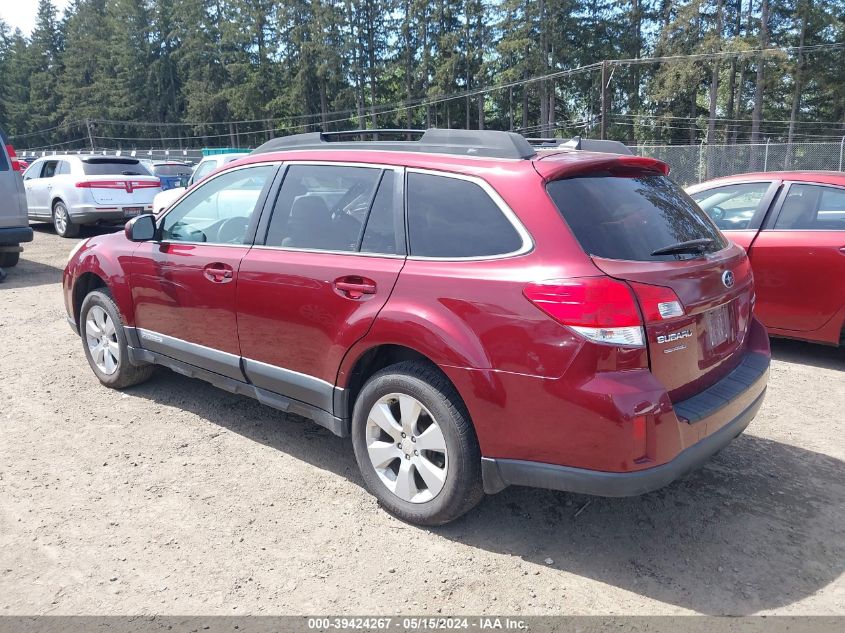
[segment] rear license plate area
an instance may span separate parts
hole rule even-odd
[[[143,212],[143,207],[123,207],[124,216],[128,217],[138,215]]]
[[[731,304],[725,304],[706,313],[704,321],[707,345],[710,350],[717,348],[725,343],[734,339],[734,335],[731,316]]]

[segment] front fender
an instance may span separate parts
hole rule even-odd
[[[63,293],[67,313],[74,323],[78,323],[79,317],[78,312],[83,296],[77,296],[91,287],[91,278],[87,275],[93,275],[100,279],[110,291],[125,325],[134,326],[134,305],[129,284],[128,263],[137,245],[128,241],[121,232],[113,234],[98,236],[90,239],[73,255],[65,268],[63,276]]]

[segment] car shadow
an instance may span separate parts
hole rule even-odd
[[[788,339],[770,338],[773,359],[788,362],[814,366],[819,368],[845,371],[845,349],[826,345]]]
[[[63,268],[35,261],[30,258],[31,245],[25,243],[23,252],[17,265],[13,267],[7,267],[3,269],[6,274],[5,280],[0,283],[0,290],[7,289],[32,287],[46,284],[61,283]],[[57,236],[51,224],[34,222],[29,224],[34,233],[34,240],[52,239],[61,241],[69,255],[73,247],[80,239],[84,239],[94,236],[119,230],[120,227],[82,227],[79,238],[63,240]]]
[[[32,287],[48,284],[61,283],[63,270],[57,267],[25,259],[27,253],[23,252],[17,266],[4,268],[6,275],[5,279],[0,283],[0,291],[11,289]]]
[[[478,508],[452,524],[434,529],[435,533],[466,546],[522,559],[555,575],[554,582],[565,593],[567,574],[576,574],[660,601],[702,613],[743,615],[782,607],[812,595],[838,578],[845,568],[845,540],[841,529],[845,521],[845,464],[834,457],[754,436],[752,422],[749,433],[742,435],[701,469],[659,491],[633,498],[612,499],[513,487],[486,499]],[[133,395],[190,411],[210,422],[363,486],[348,438],[343,440],[307,420],[277,412],[245,397],[231,395],[200,381],[160,369],[152,380],[128,391]]]

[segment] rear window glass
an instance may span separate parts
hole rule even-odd
[[[598,173],[551,182],[547,186],[547,191],[584,250],[588,254],[604,258],[643,261],[658,261],[695,257],[701,252],[715,252],[727,246],[725,239],[707,216],[682,189],[665,176],[651,173],[626,176]],[[680,252],[654,255],[655,251],[693,240],[710,240],[705,244],[700,243],[698,252]]]
[[[160,176],[190,176],[191,170],[189,167],[181,165],[157,165],[153,167],[155,175]]]
[[[498,256],[516,252],[522,247],[522,238],[502,211],[481,186],[473,182],[450,177],[416,173],[408,173],[407,211],[411,256],[453,258]]]
[[[111,160],[98,160],[94,161],[83,161],[83,168],[85,175],[150,175],[149,171],[137,160],[123,160],[119,161]]]

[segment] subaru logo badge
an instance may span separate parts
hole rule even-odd
[[[722,282],[725,287],[728,288],[732,288],[735,282],[735,278],[733,272],[728,270],[722,274]]]

